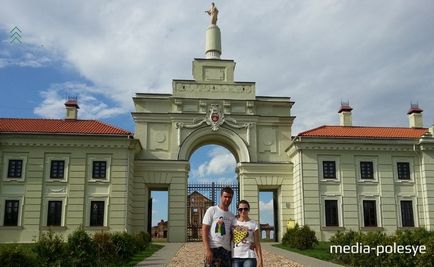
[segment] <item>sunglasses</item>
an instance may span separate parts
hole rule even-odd
[[[249,211],[249,208],[238,208],[239,213],[240,212],[245,211]]]

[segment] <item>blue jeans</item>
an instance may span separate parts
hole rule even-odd
[[[257,265],[257,263],[256,258],[233,258],[232,261],[232,267],[256,267]]]

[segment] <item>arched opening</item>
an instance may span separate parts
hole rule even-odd
[[[229,183],[233,183],[237,181],[237,176],[235,170],[237,162],[232,152],[222,146],[212,144],[214,145],[206,145],[202,146],[193,152],[189,160],[190,164],[189,182],[208,182]]]
[[[236,210],[236,204],[239,199],[239,191],[238,176],[236,172],[237,161],[235,155],[226,148],[220,145],[212,144],[206,144],[197,148],[193,152],[189,160],[190,165],[190,169],[188,181],[187,210],[187,241],[202,241],[201,231],[200,231],[204,215],[208,207],[219,204],[220,194],[222,188],[226,186],[232,187],[235,192],[230,209],[234,214]]]
[[[209,144],[213,144],[222,146],[231,152],[235,158],[237,162],[250,162],[250,155],[245,142],[238,134],[233,131],[229,129],[224,128],[220,128],[218,132],[210,132],[209,128],[205,127],[197,130],[191,133],[182,143],[179,150],[178,159],[188,161],[192,155],[194,151],[195,151],[202,146]]]

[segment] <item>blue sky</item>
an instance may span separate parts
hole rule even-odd
[[[291,111],[297,118],[293,126],[293,134],[322,125],[339,123],[337,113],[341,101],[349,101],[353,109],[353,125],[408,126],[407,112],[411,102],[418,102],[424,111],[424,125],[431,126],[434,121],[434,90],[434,37],[432,33],[434,2],[430,0],[391,0],[377,1],[315,0],[273,1],[235,1],[215,1],[220,11],[218,23],[222,33],[222,58],[236,60],[235,80],[256,82],[257,95],[288,96],[296,103]],[[80,103],[80,117],[101,119],[131,130],[135,129],[129,114],[133,108],[131,97],[137,92],[171,93],[171,79],[191,79],[191,60],[204,56],[204,36],[210,18],[203,11],[209,8],[209,3],[201,0],[169,1],[154,0],[142,1],[86,0],[66,1],[41,0],[37,1],[3,0],[0,12],[0,82],[2,93],[0,116],[53,117],[64,117],[63,102],[66,94],[78,95]],[[22,30],[22,45],[10,44],[10,30],[16,26]]]
[[[355,1],[339,0],[249,1],[214,1],[220,12],[218,23],[222,33],[222,58],[236,60],[235,81],[256,81],[257,95],[265,95],[289,97],[296,102],[290,113],[297,117],[292,128],[293,134],[326,124],[335,125],[339,123],[337,112],[341,101],[349,101],[353,109],[353,125],[408,127],[407,113],[411,103],[418,103],[423,110],[424,124],[428,127],[434,123],[434,50],[433,17],[434,0],[378,0]],[[21,0],[3,0],[0,12],[0,117],[25,117],[64,118],[64,102],[67,95],[78,96],[80,108],[79,117],[86,119],[99,119],[134,132],[134,126],[130,113],[133,109],[132,97],[137,93],[171,93],[171,79],[191,79],[191,60],[204,56],[205,31],[210,19],[203,11],[208,9],[210,3],[199,0],[169,1],[159,0],[138,1],[134,0],[57,1],[49,0],[28,1]],[[203,177],[231,178],[225,173],[214,173],[205,157],[198,157],[196,172]],[[16,25],[21,31],[21,43],[10,43],[10,32]],[[228,161],[229,157],[220,155],[220,159]],[[209,154],[214,150],[210,149],[200,153]]]

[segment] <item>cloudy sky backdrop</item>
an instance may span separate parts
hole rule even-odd
[[[338,111],[341,101],[349,101],[353,109],[353,125],[408,126],[407,112],[411,103],[418,103],[423,110],[425,126],[434,124],[434,0],[370,0],[362,1],[342,0],[240,1],[215,1],[220,11],[218,24],[222,32],[222,59],[234,59],[237,63],[235,77],[237,81],[256,81],[257,95],[265,95],[291,97],[295,104],[291,112],[296,117],[292,134],[325,124],[338,124]],[[78,96],[80,106],[79,117],[100,119],[134,131],[134,126],[130,114],[133,107],[131,98],[137,92],[171,93],[171,79],[191,79],[191,61],[204,56],[205,31],[211,19],[203,12],[209,8],[210,2],[201,0],[93,1],[76,0],[72,1],[42,0],[35,1],[1,0],[0,17],[0,117],[35,117],[62,118],[64,114],[64,102],[67,95]],[[218,166],[226,166],[230,156],[211,149],[206,152],[217,153],[206,162],[199,162],[191,172],[200,179],[214,175]],[[21,43],[10,43],[10,32],[16,25],[21,31]],[[230,178],[219,173],[219,179]]]

